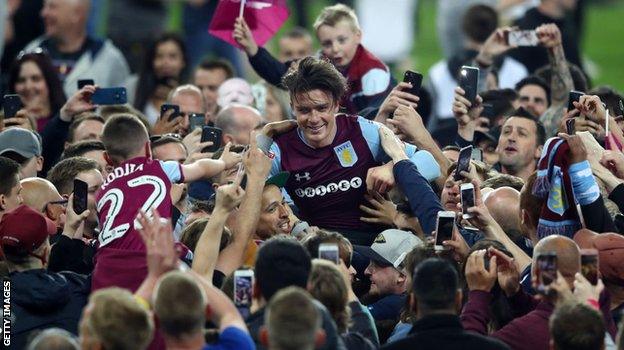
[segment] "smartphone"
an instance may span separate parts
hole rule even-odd
[[[442,242],[452,239],[453,230],[455,223],[456,213],[452,211],[439,211],[437,217],[437,222],[435,234],[435,243],[434,248],[436,251],[440,251],[444,249]]]
[[[190,127],[189,132],[194,130],[196,128],[201,128],[206,125],[205,124],[205,118],[204,114],[198,113],[190,113],[189,116],[189,125]]]
[[[318,258],[321,259],[330,261],[336,264],[339,264],[339,249],[337,243],[320,243],[318,251]]]
[[[254,271],[249,269],[243,269],[234,271],[234,303],[243,318],[247,318],[249,315],[253,297]]]
[[[73,209],[76,214],[82,214],[87,208],[88,184],[83,181],[78,179],[74,179],[73,198]]]
[[[461,171],[470,171],[470,161],[471,159],[473,146],[469,145],[461,149],[459,155],[457,163],[457,167],[454,174],[454,180],[457,181],[462,179]]]
[[[21,98],[16,94],[8,94],[4,96],[3,101],[4,119],[13,118],[19,110],[23,108],[23,103],[22,105]]]
[[[571,118],[566,120],[566,131],[568,135],[574,135],[575,133],[575,118]]]
[[[511,31],[507,33],[507,41],[508,45],[513,46],[536,46],[539,44],[539,40],[537,34],[535,30],[518,30],[516,31]]]
[[[473,148],[471,154],[471,159],[474,160],[482,162],[483,160],[483,151],[479,148]]]
[[[475,207],[475,191],[473,183],[465,183],[460,185],[460,197],[462,205],[462,219],[468,219],[473,217],[473,215],[468,213],[468,208]]]
[[[172,104],[162,104],[161,107],[160,114],[160,118],[163,118],[167,111],[172,110],[173,110],[173,112],[169,117],[168,121],[172,121],[180,115],[180,109],[178,105]]]
[[[459,86],[463,89],[465,93],[464,97],[474,104],[477,94],[477,90],[479,78],[479,69],[474,67],[466,66],[462,66],[460,71],[459,78]]]
[[[84,86],[89,85],[95,85],[95,83],[93,79],[81,79],[77,81],[77,84],[78,90],[82,89]]]
[[[413,71],[407,70],[404,75],[404,77],[403,81],[411,84],[413,88],[404,91],[409,93],[413,95],[418,95],[419,92],[422,84],[423,76],[422,74]]]
[[[581,272],[586,279],[593,285],[597,285],[598,281],[599,262],[598,253],[597,249],[581,249]]]
[[[538,255],[536,260],[537,264],[536,268],[537,276],[537,291],[543,294],[546,292],[547,288],[550,284],[556,280],[557,276],[557,257],[556,252],[552,251],[553,252],[548,252]]]
[[[222,139],[222,130],[219,128],[207,126],[204,126],[202,129],[201,142],[205,142],[209,141],[214,142],[212,146],[205,147],[201,152],[209,152],[213,153],[217,151],[221,147]]]
[[[585,95],[584,94],[583,92],[575,91],[573,90],[569,92],[568,107],[568,112],[575,109],[575,107],[573,104],[573,102],[579,102],[581,96]]]
[[[127,103],[127,93],[125,87],[115,87],[111,88],[97,88],[91,98],[92,103],[99,105],[118,105]]]

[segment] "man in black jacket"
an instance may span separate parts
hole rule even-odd
[[[77,334],[78,323],[89,292],[90,283],[85,276],[71,272],[51,273],[45,269],[50,250],[49,236],[56,233],[56,225],[50,220],[27,206],[23,205],[3,215],[0,225],[0,244],[5,255],[10,273],[8,278],[3,281],[4,291],[9,290],[11,309],[11,328],[10,349],[24,349],[31,331],[55,327]]]
[[[410,295],[410,304],[416,315],[416,320],[408,336],[404,339],[385,345],[382,349],[394,350],[405,349],[435,349],[439,350],[452,349],[509,349],[506,345],[501,342],[464,330],[457,314],[462,304],[462,292],[459,284],[457,271],[450,262],[437,258],[429,258],[416,267],[413,277],[413,289]]]

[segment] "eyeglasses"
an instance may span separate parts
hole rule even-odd
[[[182,140],[183,139],[181,135],[177,133],[165,133],[167,134],[155,135],[151,136],[149,139],[150,143],[156,142],[157,141],[163,138],[168,138],[166,137],[173,138],[174,138],[178,140]]]

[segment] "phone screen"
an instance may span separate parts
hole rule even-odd
[[[595,249],[582,249],[581,252],[581,272],[586,279],[593,285],[597,285],[598,281],[598,273],[599,269],[598,256],[598,251]]]
[[[455,221],[455,217],[438,216],[438,224],[436,229],[436,233],[435,246],[442,246],[442,242],[448,240],[452,240],[452,234]]]
[[[472,154],[473,146],[468,146],[461,149],[460,153],[458,158],[457,167],[454,174],[454,179],[457,181],[462,178],[461,171],[470,171],[470,162]]]
[[[81,79],[77,81],[77,86],[79,90],[83,88],[84,86],[89,85],[95,85],[94,80],[92,79]]]
[[[252,270],[239,270],[235,271],[234,278],[234,303],[243,318],[247,318],[250,314],[250,310],[252,302],[253,294],[253,279],[254,279]]]
[[[84,212],[87,208],[88,184],[85,182],[78,179],[74,179],[73,204],[73,209],[76,214],[80,214]]]
[[[537,272],[538,284],[537,288],[539,293],[544,293],[549,285],[556,280],[557,276],[557,257],[555,252],[550,252],[539,255],[537,258]]]
[[[4,118],[6,119],[13,118],[16,114],[23,106],[19,95],[15,94],[4,95],[3,101],[3,105],[2,105],[4,113]]]
[[[195,129],[196,128],[201,128],[206,125],[205,124],[205,118],[203,114],[197,113],[190,113],[189,116],[189,130],[191,131]]]
[[[583,92],[575,91],[570,91],[569,93],[568,108],[568,112],[575,109],[573,102],[579,102],[581,96],[585,95],[584,94]]]
[[[536,46],[539,44],[539,40],[535,31],[533,30],[520,30],[516,31],[512,31],[508,33],[508,44],[512,46]]]
[[[571,119],[567,119],[566,122],[566,131],[568,135],[572,135],[576,132],[574,131],[575,127],[575,119],[573,118]]]
[[[474,207],[475,205],[475,201],[474,199],[475,195],[474,191],[474,187],[470,187],[466,188],[462,188],[461,192],[462,214],[468,214],[468,208]]]

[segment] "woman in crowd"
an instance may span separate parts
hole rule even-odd
[[[183,41],[177,34],[169,33],[165,33],[160,36],[146,52],[145,65],[139,76],[137,82],[136,78],[128,82],[128,98],[136,108],[145,114],[150,124],[154,125],[160,114],[160,106],[166,101],[168,94],[185,80],[187,71],[187,62],[186,49]]]
[[[35,124],[35,129],[41,133],[50,119],[59,112],[66,100],[61,83],[54,69],[50,58],[45,54],[40,52],[21,54],[12,66],[9,72],[9,94],[19,94],[30,122]],[[11,124],[12,120],[4,120],[7,125]],[[15,124],[22,124],[16,117]]]

